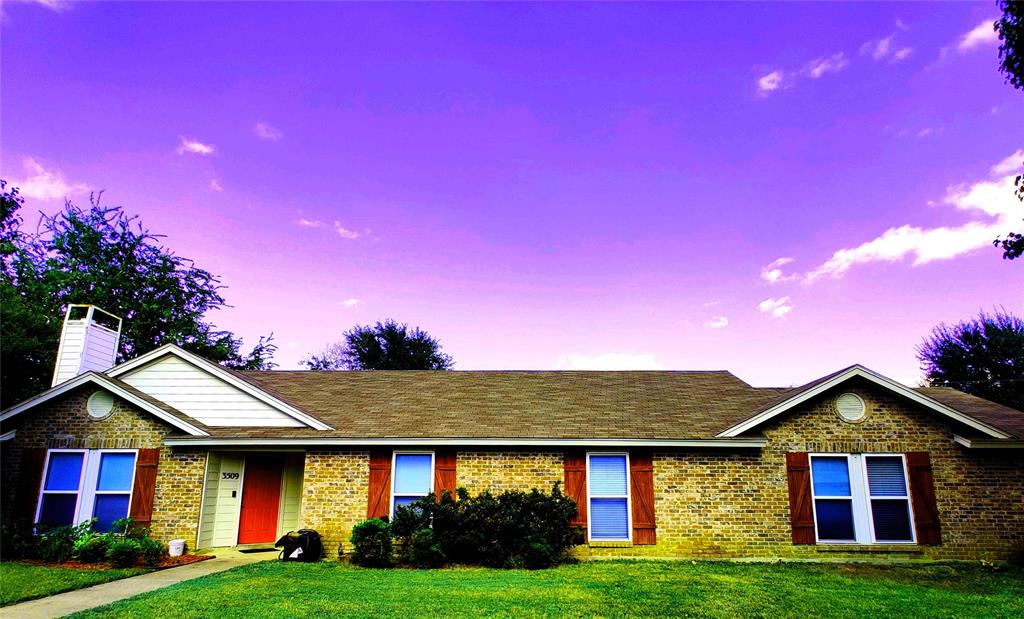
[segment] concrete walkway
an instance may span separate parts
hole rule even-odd
[[[277,558],[278,552],[244,553],[233,550],[216,550],[215,558],[183,566],[161,570],[26,602],[0,608],[0,619],[19,618],[53,618],[92,608],[185,581],[220,572],[239,566]]]

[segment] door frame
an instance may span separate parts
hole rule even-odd
[[[237,507],[235,532],[235,546],[241,546],[260,545],[268,542],[240,543],[238,540],[240,533],[240,519],[245,490],[246,474],[249,457],[259,457],[272,458],[278,461],[280,465],[280,475],[278,493],[278,503],[274,536],[277,537],[280,527],[282,506],[284,498],[283,494],[285,461],[281,455],[276,453],[246,453],[243,457],[240,477],[239,490],[240,494]]]

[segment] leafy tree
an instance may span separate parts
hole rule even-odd
[[[1024,2],[1017,0],[1001,0],[1000,4],[1003,14],[994,24],[994,28],[998,32],[1000,41],[999,54],[1001,71],[1012,86],[1020,90],[1024,90]],[[1003,258],[1011,260],[1024,256],[1024,234],[1009,231],[1005,239],[997,239],[992,243],[1003,250]],[[1024,175],[1018,175],[1015,180],[1016,195],[1024,203]]]
[[[450,356],[442,352],[439,342],[417,327],[410,330],[407,325],[389,319],[383,322],[378,321],[374,326],[356,326],[343,334],[343,341],[328,346],[320,353],[311,355],[301,362],[310,370],[447,370],[455,364]]]
[[[90,207],[83,209],[68,202],[59,214],[42,217],[36,234],[22,234],[18,212],[23,203],[15,188],[8,191],[3,183],[1,234],[4,266],[0,277],[0,304],[3,326],[0,332],[0,405],[5,407],[48,388],[52,375],[64,309],[69,303],[94,304],[124,319],[118,355],[118,363],[172,342],[209,359],[237,369],[270,369],[275,348],[271,336],[262,339],[248,356],[241,353],[242,340],[228,331],[220,330],[204,318],[207,312],[226,307],[219,279],[161,245],[161,236],[151,233],[133,216],[128,216],[121,207],[102,207],[99,196],[90,196]]]
[[[981,312],[978,317],[952,326],[943,323],[936,327],[917,350],[928,383],[932,386],[947,386],[1024,411],[1024,321],[1003,311],[997,311],[992,315]]]

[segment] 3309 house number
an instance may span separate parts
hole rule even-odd
[[[222,475],[222,479],[226,480],[231,479],[238,479],[239,477],[239,473],[235,472],[223,472]]]

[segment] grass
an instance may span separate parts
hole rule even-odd
[[[0,606],[5,606],[19,602],[30,600],[120,579],[149,571],[145,569],[79,569],[14,562],[0,562]]]
[[[331,562],[308,564],[269,562],[254,564],[179,584],[82,613],[75,617],[128,617],[151,616],[196,617],[298,617],[319,615],[357,617],[404,616],[414,617],[461,616],[516,617],[569,616],[830,617],[1024,617],[1024,570],[1014,569],[993,573],[975,566],[884,566],[821,564],[764,564],[615,561],[595,561],[540,571],[463,568],[436,570],[369,570]]]

